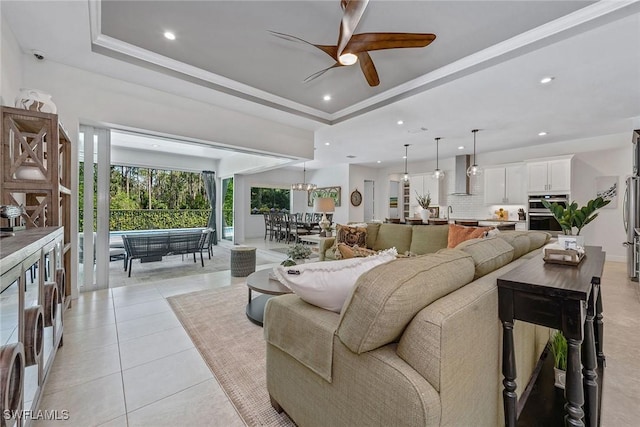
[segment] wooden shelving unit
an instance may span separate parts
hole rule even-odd
[[[411,217],[410,200],[411,202],[411,190],[409,182],[401,182],[402,205],[402,209],[401,222],[405,222],[407,218]]]
[[[0,130],[2,141],[0,152],[0,163],[2,167],[2,175],[0,179],[0,204],[24,206],[25,210],[22,219],[27,228],[59,226],[64,226],[63,251],[62,260],[66,275],[65,291],[63,297],[67,307],[71,290],[70,276],[71,256],[71,189],[71,144],[70,139],[58,119],[58,115],[2,106],[0,110],[1,119]]]

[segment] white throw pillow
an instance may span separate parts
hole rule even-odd
[[[357,280],[360,275],[376,266],[396,259],[397,252],[395,248],[391,248],[373,256],[333,261],[318,262],[287,267],[279,266],[273,270],[278,280],[290,289],[302,299],[308,303],[325,309],[339,313]]]

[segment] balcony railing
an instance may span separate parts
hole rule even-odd
[[[110,210],[109,227],[110,231],[133,230],[168,229],[183,228],[191,228],[206,227],[210,211],[210,209],[153,209],[149,210]],[[79,211],[79,226],[81,232],[83,229],[83,210]],[[97,227],[96,212],[94,212],[94,229]]]

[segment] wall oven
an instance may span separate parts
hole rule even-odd
[[[566,207],[569,205],[569,195],[530,195],[528,203],[528,230],[537,230],[549,232],[553,235],[559,235],[562,231],[560,225],[549,209],[545,208],[541,201],[545,200],[551,203],[557,203]]]

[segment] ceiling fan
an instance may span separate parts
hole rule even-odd
[[[379,85],[380,81],[376,68],[369,54],[370,51],[388,49],[426,47],[436,38],[436,34],[420,33],[392,33],[388,32],[378,33],[369,33],[353,34],[368,4],[368,0],[341,0],[341,6],[344,12],[341,20],[337,45],[324,45],[314,44],[294,36],[273,31],[269,31],[274,35],[288,40],[302,42],[320,49],[336,61],[333,65],[309,76],[303,81],[307,82],[319,77],[331,69],[360,63],[360,67],[369,85],[373,87]]]

